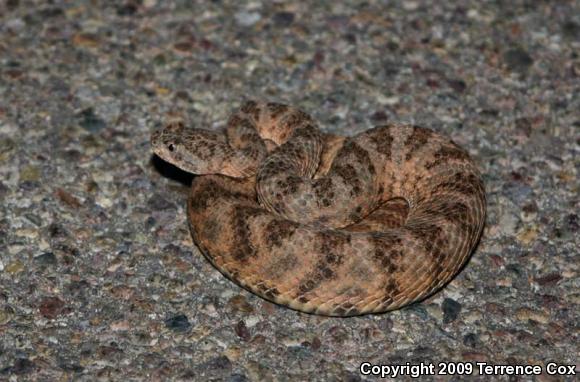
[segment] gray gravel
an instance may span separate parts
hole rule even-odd
[[[0,9],[0,380],[224,380],[229,381],[374,380],[358,372],[361,362],[386,365],[455,362],[546,366],[549,361],[576,366],[578,372],[579,315],[580,139],[580,2],[572,1],[457,2],[385,1],[240,2],[236,1],[47,1],[3,0]],[[443,132],[468,149],[482,167],[488,194],[488,220],[482,241],[467,267],[448,287],[422,303],[387,314],[345,319],[310,316],[273,305],[233,285],[206,262],[190,240],[184,208],[190,177],[150,157],[149,132],[176,116],[198,126],[218,127],[243,100],[252,98],[292,103],[312,113],[327,131],[352,135],[386,121],[412,122]],[[535,380],[557,381],[543,371]]]

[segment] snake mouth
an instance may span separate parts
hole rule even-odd
[[[154,131],[151,135],[150,143],[153,153],[163,160],[179,167],[178,164],[179,159],[179,155],[177,152],[177,148],[175,144],[167,140],[167,137],[164,137],[164,129]]]

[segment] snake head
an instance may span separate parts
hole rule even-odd
[[[151,144],[153,152],[162,159],[176,166],[185,171],[196,174],[213,174],[220,173],[221,165],[219,158],[223,158],[224,151],[227,147],[224,135],[218,133],[202,129],[186,127],[183,122],[179,121],[170,123],[163,128],[152,133],[151,138]]]

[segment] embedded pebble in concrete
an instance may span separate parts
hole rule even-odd
[[[441,1],[431,5],[418,1],[375,2],[240,2],[228,0],[197,3],[152,0],[90,3],[8,0],[0,5],[0,380],[218,380],[241,381],[294,380],[375,380],[358,372],[361,363],[384,364],[455,361],[486,362],[493,364],[577,364],[577,325],[580,313],[578,293],[580,125],[580,22],[577,2],[559,2],[557,6]],[[387,121],[416,123],[449,135],[478,161],[486,183],[489,215],[484,235],[470,262],[449,286],[420,304],[382,315],[337,319],[305,315],[273,305],[235,286],[215,270],[191,243],[184,208],[191,177],[150,156],[149,133],[173,118],[182,118],[189,124],[218,129],[245,98],[269,99],[297,105],[316,117],[325,131],[350,136]]]

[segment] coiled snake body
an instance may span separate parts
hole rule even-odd
[[[485,193],[480,174],[466,152],[450,140],[428,129],[415,126],[391,124],[379,126],[352,137],[344,137],[322,133],[309,115],[297,109],[281,104],[249,101],[230,117],[223,133],[186,127],[181,123],[173,123],[152,134],[151,142],[154,152],[163,159],[186,171],[201,175],[194,178],[188,204],[188,218],[194,242],[213,265],[230,279],[265,299],[300,311],[333,316],[348,316],[389,311],[425,298],[451,280],[465,263],[476,244],[483,228],[485,217]]]

